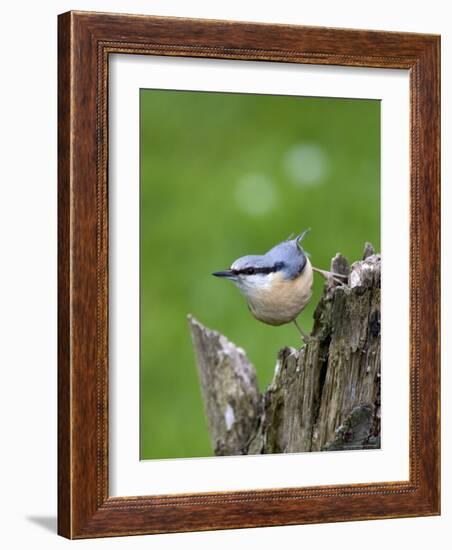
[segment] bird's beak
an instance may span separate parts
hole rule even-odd
[[[211,274],[217,277],[228,278],[232,279],[236,277],[234,272],[232,270],[228,269],[229,270],[219,271]]]

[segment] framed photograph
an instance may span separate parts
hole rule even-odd
[[[434,35],[78,12],[59,15],[58,198],[59,211],[58,530],[67,539],[433,515],[440,514],[439,333],[440,213],[439,81],[440,38]]]

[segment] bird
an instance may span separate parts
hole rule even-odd
[[[326,278],[342,284],[342,275],[326,271],[313,267],[307,253],[303,248],[301,243],[310,229],[307,229],[294,238],[289,238],[273,247],[263,255],[246,255],[235,260],[229,269],[211,273],[216,277],[222,278],[232,281],[246,298],[250,312],[258,320],[268,325],[277,326],[293,322],[305,342],[309,341],[309,336],[305,333],[297,322],[297,318],[310,301],[312,297],[313,272],[317,272]]]

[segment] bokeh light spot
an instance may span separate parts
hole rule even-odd
[[[284,161],[284,167],[289,178],[297,185],[316,185],[322,183],[328,175],[329,171],[329,160],[323,148],[317,144],[313,143],[299,143],[290,149],[286,154]]]

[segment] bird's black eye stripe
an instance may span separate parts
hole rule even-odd
[[[254,274],[267,274],[278,271],[284,267],[284,262],[277,262],[271,267],[250,267],[237,270],[233,270],[233,274],[253,275]]]

